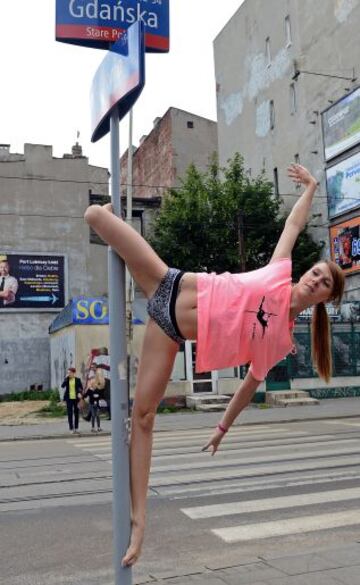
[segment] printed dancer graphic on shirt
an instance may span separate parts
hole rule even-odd
[[[263,296],[262,300],[259,307],[257,311],[251,310],[247,310],[244,312],[255,313],[256,313],[256,317],[262,327],[262,338],[264,338],[265,333],[266,329],[268,326],[268,322],[271,316],[277,316],[277,314],[270,312],[264,311],[263,309],[263,305],[265,301],[265,296]],[[253,326],[252,339],[254,339],[255,335],[256,325],[254,322]],[[267,319],[265,319],[265,315],[269,315]]]

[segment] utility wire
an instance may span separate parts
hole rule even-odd
[[[99,185],[107,185],[108,187],[109,182],[97,181],[96,179],[92,180],[87,180],[61,179],[42,177],[31,176],[29,177],[11,176],[5,175],[7,176],[0,175],[0,179],[18,180],[25,181],[54,182],[52,183],[66,183],[88,185],[94,184]],[[165,185],[152,185],[144,183],[129,183],[123,182],[119,185],[123,187],[131,186],[135,188],[145,187],[151,189],[177,190],[181,189],[181,185],[180,187]],[[288,197],[299,198],[299,192],[293,193],[280,193],[275,196],[280,199],[284,197]],[[328,199],[328,195],[315,195],[313,199]],[[357,198],[351,197],[343,197],[342,200],[350,200],[357,201]],[[108,194],[103,194],[95,193],[92,195],[99,195],[108,196]],[[246,194],[246,190],[241,193]]]
[[[0,217],[21,217],[51,219],[79,220],[84,221],[83,215],[54,215],[33,213],[0,212]],[[196,222],[192,221],[187,225],[191,228],[201,229],[205,227],[218,228],[223,229],[224,225],[223,222],[219,221],[215,223],[211,221],[209,222]],[[307,227],[313,229],[318,229],[331,227],[329,223],[324,223],[322,224],[307,224]],[[252,224],[245,221],[243,224],[243,228],[259,228],[259,224]],[[171,229],[174,231],[183,229],[184,224],[179,225],[173,224]],[[236,229],[236,218],[234,218],[234,222],[229,227]]]

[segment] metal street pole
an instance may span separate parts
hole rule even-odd
[[[132,164],[133,158],[132,145],[133,123],[133,108],[131,108],[129,112],[129,144],[128,148],[127,169],[127,222],[130,223],[132,222],[132,184],[133,180],[132,173]]]
[[[128,336],[127,343],[128,365],[128,375],[129,393],[132,385],[132,311],[133,289],[134,285],[132,277],[128,269],[126,267],[126,308],[127,330]],[[131,108],[129,112],[129,138],[127,164],[127,186],[126,191],[127,195],[126,212],[126,220],[128,224],[132,226],[132,199],[133,193],[132,189],[133,175],[133,152],[132,148],[133,126],[133,108]]]
[[[128,418],[129,414],[128,399],[127,369],[126,325],[125,302],[125,264],[113,249],[109,248],[108,253],[109,294],[110,338],[111,401],[112,409],[112,454],[113,500],[112,504],[113,516],[113,546],[115,581],[115,585],[132,585],[132,572],[130,568],[123,568],[120,562],[128,547],[130,536],[130,491],[129,452],[128,441],[129,437]],[[119,117],[117,111],[113,111],[110,121],[111,155],[111,199],[114,211],[118,217],[121,213],[120,182],[120,160]]]

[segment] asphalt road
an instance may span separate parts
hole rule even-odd
[[[307,422],[269,424],[233,428],[221,450],[214,458],[199,451],[210,431],[205,428],[156,432],[149,496],[147,533],[142,558],[134,572],[134,584],[229,566],[271,555],[288,554],[301,550],[315,550],[358,541],[360,533],[360,423],[358,418]],[[112,582],[111,450],[110,436],[94,436],[0,443],[0,583],[5,585],[108,585]]]

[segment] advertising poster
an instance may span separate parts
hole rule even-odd
[[[4,312],[25,310],[30,311],[59,311],[66,305],[66,259],[64,255],[45,255],[14,253],[4,253],[0,253],[0,311]]]
[[[356,272],[360,270],[360,217],[357,217],[330,227],[331,258],[347,273]]]
[[[349,211],[360,205],[360,153],[358,153],[335,165],[326,170],[326,182],[328,201],[329,219]]]
[[[325,153],[325,159],[329,160],[360,142],[360,88],[357,89],[340,100],[325,111],[322,115],[323,130]]]

